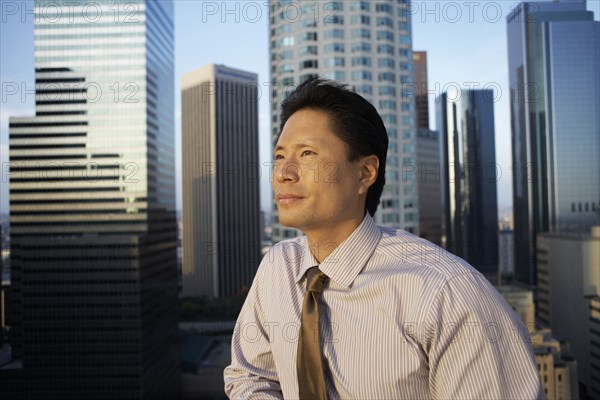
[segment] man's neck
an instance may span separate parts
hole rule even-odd
[[[304,232],[307,238],[309,247],[313,255],[320,264],[328,256],[355,231],[362,222],[365,216],[348,220],[331,227],[326,227]]]

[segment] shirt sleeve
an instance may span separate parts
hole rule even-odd
[[[474,272],[468,272],[449,279],[438,293],[429,310],[426,320],[424,350],[428,354],[429,370],[429,385],[432,398],[445,399],[544,399],[544,392],[539,376],[529,334],[524,324],[496,290],[482,275]]]
[[[265,280],[266,256],[261,263],[240,313],[233,333],[231,350],[232,362],[224,371],[225,392],[230,399],[283,399],[281,388],[276,370],[267,329],[269,324],[265,324],[263,305],[263,292],[267,283]]]

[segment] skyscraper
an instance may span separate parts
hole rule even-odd
[[[23,398],[68,399],[162,399],[175,397],[178,389],[176,225],[175,214],[173,31],[173,4],[165,1],[133,1],[125,3],[101,0],[86,4],[40,1],[35,3],[35,48],[36,116],[10,119],[10,183],[12,258],[12,305],[21,305],[14,309],[15,346],[22,357]],[[11,391],[10,385],[2,381],[0,391]]]
[[[183,208],[183,295],[216,297],[240,294],[250,286],[261,259],[262,233],[260,227],[258,136],[258,86],[256,74],[218,65],[210,65],[185,75],[182,79]]]
[[[423,51],[413,51],[414,81],[410,94],[414,96],[417,134],[416,135],[416,156],[417,164],[416,168],[418,192],[419,226],[420,236],[440,245],[442,235],[441,228],[442,222],[441,193],[440,142],[438,132],[429,130],[428,80],[427,75],[427,53]]]
[[[438,101],[437,124],[442,143],[442,173],[443,185],[442,192],[444,215],[443,233],[445,237],[445,245],[448,250],[466,260],[490,279],[494,279],[497,271],[498,237],[497,205],[494,120],[494,94],[492,90],[462,90],[455,93],[443,93]]]
[[[427,55],[427,52],[423,51],[413,51],[414,85],[416,125],[417,129],[429,129],[429,118],[428,95]]]
[[[423,128],[418,128],[416,138],[416,156],[417,162],[416,173],[419,197],[418,196],[419,218],[419,232],[420,236],[438,245],[441,245],[442,231],[442,218],[443,218],[441,190],[442,186],[440,147],[440,140],[438,132]]]
[[[536,235],[541,232],[587,231],[595,222],[594,212],[600,205],[600,115],[600,22],[594,21],[592,12],[586,11],[586,1],[556,1],[552,2],[523,2],[507,18],[513,164],[513,194],[515,249],[515,280],[533,287],[536,283]]]
[[[416,177],[412,170],[416,164],[415,153],[414,95],[404,93],[413,82],[410,8],[409,0],[365,1],[297,2],[283,1],[270,3],[270,51],[272,110],[272,136],[274,142],[280,129],[279,113],[282,100],[297,85],[312,77],[319,76],[347,83],[374,105],[382,117],[390,139],[386,170],[386,184],[375,219],[378,224],[399,227],[418,233],[418,205]],[[286,228],[277,223],[277,211],[274,215],[273,242],[298,235],[295,230]]]
[[[597,361],[600,357],[600,330],[598,300],[600,296],[600,226],[595,226],[587,233],[540,233],[537,238],[538,292],[538,318],[543,326],[549,326],[557,337],[569,342],[572,353],[576,360],[583,392],[581,398],[600,398],[600,367]]]

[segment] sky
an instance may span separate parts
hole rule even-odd
[[[459,87],[493,88],[495,92],[494,110],[495,114],[496,161],[499,167],[498,196],[499,213],[503,215],[512,205],[512,188],[510,140],[510,123],[506,26],[506,16],[520,2],[512,0],[490,1],[486,0],[474,1],[417,1],[411,4],[413,49],[427,51],[429,88],[430,128],[435,129],[435,100],[440,93]],[[269,80],[268,23],[266,0],[220,1],[174,0],[175,26],[176,136],[178,191],[178,209],[181,203],[181,139],[180,83],[182,75],[211,63],[220,64],[257,73],[262,93],[259,104],[260,155],[261,166],[270,161],[272,151],[270,141],[270,106],[266,84]],[[0,80],[1,84],[0,115],[0,160],[2,167],[0,181],[0,213],[8,213],[8,116],[34,115],[34,96],[31,92],[34,87],[33,16],[26,11],[33,9],[33,1],[13,1],[1,0],[0,5]],[[268,167],[261,170],[261,209],[268,211],[272,206]],[[600,14],[600,0],[588,0],[587,7],[598,21]]]

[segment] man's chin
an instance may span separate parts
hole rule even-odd
[[[279,216],[279,224],[283,226],[288,228],[301,229],[299,221],[297,217],[286,215],[280,213]]]

